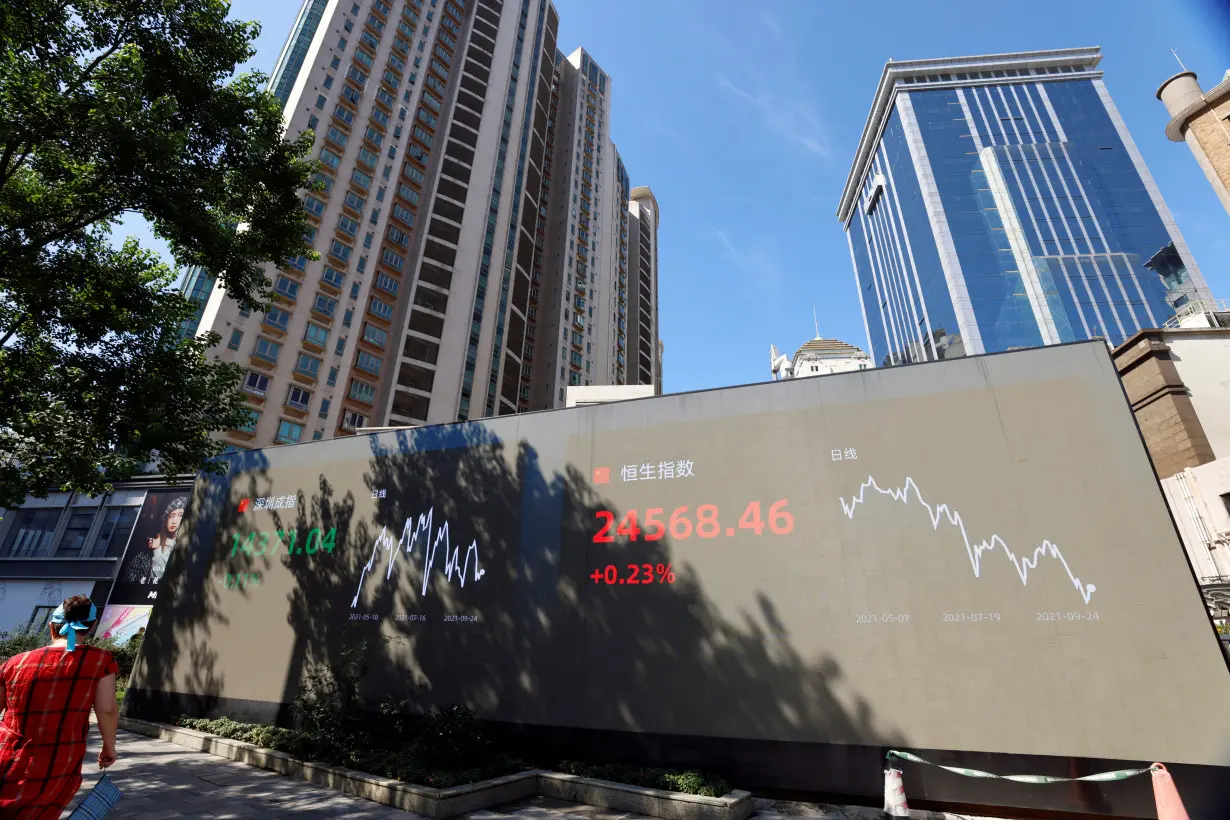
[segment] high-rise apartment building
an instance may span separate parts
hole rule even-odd
[[[558,53],[550,103],[547,170],[544,178],[543,217],[534,260],[535,281],[531,291],[530,322],[535,327],[534,346],[523,369],[522,408],[565,407],[568,386],[654,384],[655,365],[639,366],[640,337],[636,322],[642,311],[656,343],[656,219],[642,230],[652,251],[645,272],[648,300],[640,302],[642,266],[635,250],[642,234],[640,224],[643,202],[657,204],[648,188],[634,188],[609,134],[612,81],[587,52],[580,48],[566,58]]]
[[[630,374],[613,365],[622,340],[609,331],[627,302],[619,284],[620,200],[614,148],[609,142],[610,80],[580,51],[571,75],[556,51],[557,12],[548,0],[305,0],[269,87],[284,103],[287,134],[314,129],[322,190],[304,194],[309,239],[321,259],[298,258],[283,269],[269,268],[276,304],[264,315],[246,315],[218,288],[212,293],[201,323],[222,335],[221,356],[243,364],[253,416],[249,427],[226,434],[230,444],[242,447],[325,438],[362,427],[436,423],[564,405],[560,384],[621,384]],[[562,351],[544,347],[544,311],[569,324],[553,331],[568,347],[562,353],[563,379],[555,378]],[[566,236],[547,219],[565,199],[573,235]],[[580,93],[569,105],[570,126],[553,115],[563,90]],[[588,237],[579,236],[582,215],[592,223]]]
[[[1160,326],[1189,300],[1210,298],[1207,285],[1103,82],[1097,47],[887,63],[837,211],[844,224],[873,360],[888,365],[1101,337],[1117,345],[1141,328]]]
[[[1157,97],[1165,106],[1171,117],[1165,131],[1167,137],[1176,142],[1186,142],[1226,210],[1230,213],[1230,71],[1226,72],[1222,81],[1207,92],[1202,91],[1195,72],[1183,71],[1164,82],[1157,92]]]

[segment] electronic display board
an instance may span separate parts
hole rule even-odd
[[[134,690],[195,696],[204,704],[282,705],[293,699],[305,675],[367,639],[369,695],[403,698],[414,709],[462,702],[490,720],[580,730],[729,740],[1224,765],[1230,748],[1230,675],[1106,349],[1096,342],[371,435],[253,452],[236,458],[227,477],[201,480],[185,525],[189,547],[173,559],[147,632]]]

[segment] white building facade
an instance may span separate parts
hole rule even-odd
[[[859,348],[837,340],[825,339],[818,335],[799,348],[793,357],[781,355],[773,344],[770,348],[771,371],[774,381],[869,369],[875,366],[871,357]]]

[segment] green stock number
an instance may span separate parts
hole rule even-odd
[[[298,530],[259,531],[250,533],[245,536],[239,533],[233,534],[233,542],[230,555],[234,556],[241,553],[251,556],[277,555],[279,547],[284,547],[287,555],[306,554],[310,555],[323,551],[331,554],[335,548],[336,528],[325,530],[318,528],[311,528],[301,544],[298,540]]]

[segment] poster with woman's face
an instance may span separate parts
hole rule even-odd
[[[190,496],[190,489],[153,492],[147,494],[124,556],[108,602],[112,605],[152,605],[156,600],[156,592],[175,544]]]

